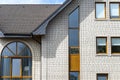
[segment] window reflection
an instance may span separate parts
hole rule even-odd
[[[107,80],[108,78],[108,74],[97,74],[97,80]]]
[[[2,58],[2,64],[1,73],[2,71],[1,76],[10,76],[10,67],[11,61],[10,63],[10,58]]]
[[[79,76],[79,73],[77,72],[70,72],[70,80],[78,80]]]
[[[105,3],[96,3],[96,18],[105,18]]]
[[[119,3],[111,3],[110,6],[110,10],[111,16],[110,14],[111,18],[119,18]]]
[[[16,42],[12,42],[14,43],[10,43],[7,47],[14,53],[16,53],[16,46],[17,46]]]
[[[20,76],[21,63],[21,59],[12,59],[12,76]]]
[[[79,33],[78,29],[69,29],[69,46],[79,46],[79,39],[78,36],[79,38]]]
[[[18,52],[17,52],[19,56],[20,52],[21,54],[22,52],[26,46],[27,45],[25,45],[22,43],[18,42],[17,49],[18,47]]]
[[[79,22],[79,15],[78,17],[79,13],[78,15],[79,11],[78,8],[74,10],[69,16],[69,28],[78,28],[79,24],[78,20]]]

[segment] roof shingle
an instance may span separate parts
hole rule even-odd
[[[37,5],[0,5],[0,29],[3,33],[7,34],[11,33],[9,34],[29,34],[36,28],[49,16],[61,5],[58,4],[41,4]]]

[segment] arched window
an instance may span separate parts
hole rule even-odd
[[[1,55],[1,69],[0,73],[1,71],[1,77],[0,75],[1,79],[0,80],[32,80],[32,75],[31,77],[32,73],[32,68],[31,70],[32,66],[32,55],[30,50],[28,46],[25,44],[21,42],[14,42],[10,43],[4,47],[4,48]]]

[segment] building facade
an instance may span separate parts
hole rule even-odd
[[[1,55],[0,64],[1,71],[0,79],[3,80],[120,80],[120,68],[119,70],[120,62],[119,64],[120,56],[120,26],[120,0],[67,0],[61,5],[0,5],[0,31],[1,29],[0,36],[0,51]]]

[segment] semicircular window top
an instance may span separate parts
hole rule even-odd
[[[13,42],[9,43],[9,44],[5,46],[1,54],[1,67],[0,76],[0,80],[32,80],[32,56],[31,51],[27,45],[21,42]]]

